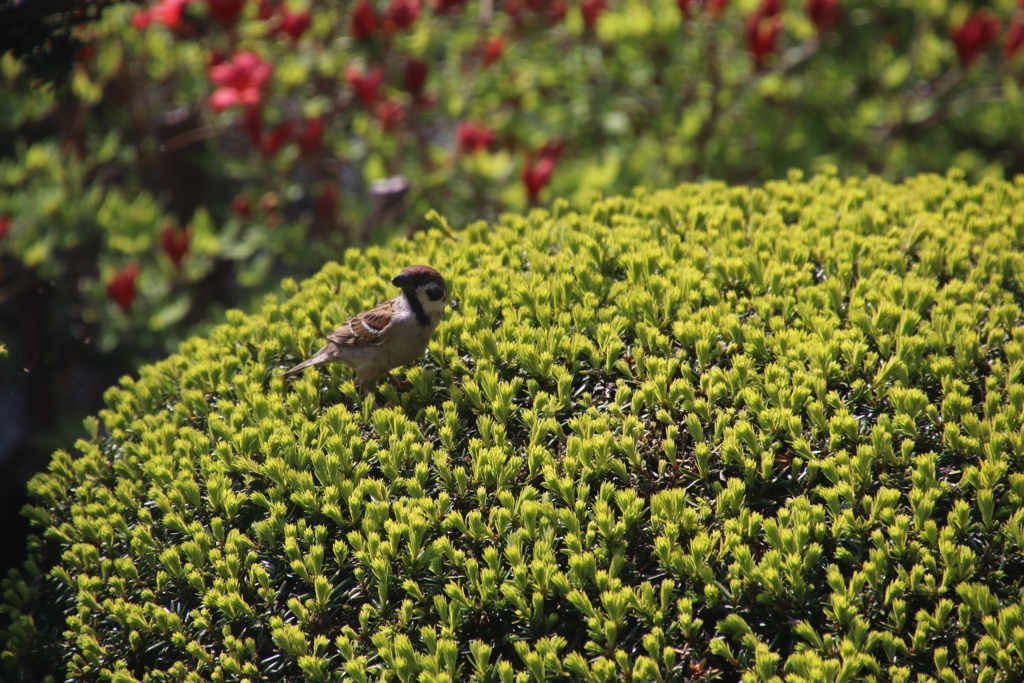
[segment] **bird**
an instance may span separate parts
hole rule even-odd
[[[340,362],[356,369],[356,383],[364,394],[369,393],[375,380],[383,373],[390,375],[391,369],[413,363],[423,354],[444,313],[448,293],[444,277],[434,268],[424,265],[409,265],[390,281],[402,290],[399,295],[372,308],[347,319],[345,323],[327,335],[327,343],[309,358],[282,373],[282,377],[293,375],[309,367],[328,362]]]

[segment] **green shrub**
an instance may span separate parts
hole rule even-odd
[[[783,178],[790,167],[815,172],[833,164],[843,176],[879,175],[891,181],[958,166],[973,182],[1024,173],[1024,9],[1017,0],[784,0],[152,0],[112,3],[107,0],[0,1],[0,220],[9,219],[8,235],[0,239],[0,287],[15,297],[0,330],[51,328],[41,341],[12,335],[9,375],[28,366],[30,378],[91,375],[104,387],[126,368],[164,357],[183,339],[207,332],[232,307],[248,308],[284,276],[306,278],[350,246],[364,246],[427,227],[422,217],[433,208],[457,225],[550,204],[557,197],[585,207],[595,198],[707,179],[752,184]],[[35,378],[30,389],[54,406],[76,405],[60,384]],[[82,432],[33,429],[32,440],[69,446]],[[78,425],[84,412],[63,407],[62,423]],[[39,77],[63,70],[68,77],[50,84]]]
[[[460,224],[564,197],[584,206],[595,197],[710,178],[745,184],[781,178],[790,167],[811,171],[835,164],[843,175],[880,174],[892,181],[957,165],[973,178],[1011,176],[1024,170],[1024,48],[1014,40],[1024,19],[1014,0],[999,0],[982,13],[961,2],[914,0],[897,4],[851,0],[582,0],[365,0],[334,2],[295,0],[155,0],[148,3],[118,3],[67,36],[65,48],[81,47],[65,81],[42,85],[31,63],[42,56],[18,46],[36,32],[0,44],[0,217],[9,215],[12,229],[0,249],[20,269],[56,283],[55,325],[78,319],[101,350],[157,357],[228,308],[265,292],[264,282],[314,271],[345,248],[424,227],[422,216],[432,207]],[[399,175],[408,179],[408,192],[397,203],[374,196],[370,183]],[[8,3],[13,16],[39,13],[23,3]],[[238,101],[239,79],[249,84],[247,106]],[[998,24],[987,38],[979,15]],[[241,63],[267,68],[258,78]]]
[[[119,681],[326,680],[438,681],[655,680],[832,681],[1015,681],[1024,676],[1024,508],[1024,254],[1024,177],[967,186],[958,175],[917,177],[902,185],[819,176],[805,183],[796,175],[756,190],[712,183],[601,201],[578,213],[557,200],[551,210],[470,225],[455,239],[436,230],[345,257],[299,287],[291,280],[254,315],[231,311],[227,323],[113,389],[75,457],[61,451],[30,487],[35,502],[25,510],[40,529],[23,572],[5,582],[4,610],[10,619],[4,660],[15,678]],[[430,263],[447,275],[454,301],[423,362],[405,372],[413,388],[360,399],[347,369],[336,364],[285,382],[278,375],[350,314],[393,293],[385,278],[408,263]]]

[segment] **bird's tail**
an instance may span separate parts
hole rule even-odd
[[[329,360],[328,354],[321,352],[285,371],[280,375],[283,377],[287,377],[298,373],[307,368],[320,364]]]

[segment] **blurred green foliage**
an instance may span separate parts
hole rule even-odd
[[[574,211],[567,202],[450,234],[434,229],[346,255],[300,286],[290,279],[252,315],[230,310],[226,323],[112,389],[73,457],[62,450],[32,483],[28,514],[38,529],[26,566],[3,583],[3,613],[11,619],[2,661],[15,680],[206,681],[562,681],[1019,681],[1024,675],[1024,250],[1024,178],[967,185],[961,173],[916,177],[901,185],[820,175],[804,183],[796,172],[759,190],[708,183],[599,201]],[[350,314],[392,294],[387,278],[411,262],[434,264],[450,282],[452,304],[423,361],[406,370],[408,391],[384,383],[378,396],[359,396],[349,368],[330,364],[285,381],[279,374]]]
[[[161,353],[219,311],[266,291],[283,273],[307,274],[343,249],[424,227],[423,214],[436,207],[455,225],[528,207],[532,193],[543,203],[559,196],[581,206],[594,197],[709,178],[752,184],[783,176],[788,168],[817,170],[833,164],[843,176],[875,173],[892,180],[958,165],[974,180],[1024,172],[1023,56],[1002,49],[1003,33],[978,48],[974,63],[961,65],[950,31],[967,23],[970,5],[936,0],[897,2],[852,0],[839,3],[837,19],[817,27],[807,4],[746,0],[702,4],[661,0],[586,1],[569,7],[563,0],[336,2],[165,0],[148,8],[120,3],[72,33],[83,46],[66,81],[43,83],[12,51],[0,57],[0,214],[12,224],[0,247],[10,280],[22,268],[56,284],[62,315],[83,324],[83,337],[107,351],[127,345],[138,354]],[[246,52],[273,68],[267,81],[249,92],[256,104],[212,107],[218,76]],[[744,24],[759,13],[776,13],[782,29],[755,63]],[[187,231],[192,238],[179,268],[158,248],[161,230]],[[129,297],[116,298],[107,285],[133,261],[139,270]],[[1022,19],[1011,0],[992,5],[1003,29]],[[388,193],[371,183],[403,175],[408,189]],[[465,126],[479,126],[491,137],[474,145]],[[810,0],[823,8],[836,0]]]

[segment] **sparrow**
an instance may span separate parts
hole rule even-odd
[[[392,283],[401,289],[401,293],[393,299],[383,302],[372,309],[353,316],[327,336],[327,343],[311,357],[284,372],[281,376],[290,376],[312,366],[327,362],[342,362],[356,370],[356,383],[364,393],[368,393],[379,375],[397,367],[411,364],[421,357],[443,315],[447,299],[446,281],[437,270],[425,265],[411,265],[392,279]]]

